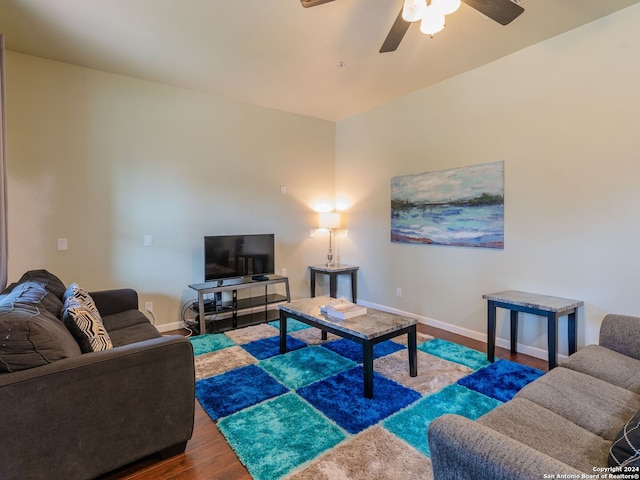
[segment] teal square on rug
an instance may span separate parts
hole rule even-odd
[[[246,465],[253,478],[263,480],[274,480],[280,478],[295,467],[314,458],[326,450],[335,446],[347,437],[345,433],[294,393],[289,393],[274,399],[243,410],[219,421],[217,426],[235,450],[241,462]]]
[[[293,332],[310,328],[314,328],[309,325],[294,319],[288,317],[287,322],[287,333]],[[280,320],[276,320],[268,323],[279,330],[280,326]]]
[[[423,398],[408,408],[384,421],[383,426],[391,432],[404,440],[426,456],[430,456],[426,432],[430,423],[439,416],[450,413],[461,415],[471,419],[476,419],[503,403],[480,393],[462,386],[455,384],[446,387],[438,392]]]
[[[283,355],[274,356],[259,363],[261,367],[290,389],[294,390],[356,366],[356,363],[329,350],[318,346],[308,346],[308,347],[288,352]]]
[[[490,364],[485,353],[445,340],[436,338],[418,345],[418,349],[435,356],[464,365],[474,370],[477,370]]]
[[[194,355],[197,356],[226,348],[236,344],[230,338],[223,334],[206,334],[189,338],[194,349]]]

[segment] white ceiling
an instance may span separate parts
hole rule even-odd
[[[303,8],[298,0],[0,0],[0,33],[4,34],[7,49],[14,51],[124,75],[193,89],[282,110],[329,120],[340,120],[476,67],[639,2],[632,0],[518,0],[526,11],[508,26],[502,26],[463,4],[457,12],[448,16],[446,28],[432,39],[420,32],[417,24],[412,25],[396,52],[381,54],[377,52],[402,6],[402,0],[338,0],[311,8]]]

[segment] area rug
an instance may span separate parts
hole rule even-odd
[[[418,334],[418,377],[409,376],[406,335],[379,344],[374,347],[374,399],[366,399],[363,395],[362,347],[355,343],[332,335],[324,342],[319,330],[294,320],[288,320],[287,354],[279,354],[279,321],[217,334],[202,335],[191,339],[196,357],[196,397],[255,480],[357,480],[432,479],[426,431],[431,421],[441,415],[452,412],[474,420],[513,397],[521,388],[541,375],[541,371],[506,360],[487,361],[486,354],[448,341]]]

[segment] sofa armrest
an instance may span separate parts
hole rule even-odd
[[[458,415],[449,414],[436,418],[428,427],[428,439],[434,476],[438,480],[541,480],[545,474],[576,474],[579,479],[582,472],[551,457],[479,423]]]
[[[609,314],[604,317],[600,330],[599,343],[602,346],[636,359],[640,359],[640,317],[616,314]]]
[[[165,336],[107,350],[64,359],[41,367],[0,375],[0,409],[3,413],[3,431],[10,432],[11,441],[5,442],[0,450],[0,479],[82,479],[93,478],[144,457],[162,451],[172,451],[174,447],[185,446],[192,434],[195,402],[194,360],[191,342],[180,336]]]
[[[106,316],[130,310],[138,309],[138,296],[136,291],[128,288],[116,289],[89,292],[96,305],[101,316]]]

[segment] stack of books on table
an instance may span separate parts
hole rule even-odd
[[[348,301],[342,298],[340,299],[336,299],[329,302],[320,308],[321,312],[333,317],[341,319],[346,319],[366,314],[367,312],[367,308]]]

